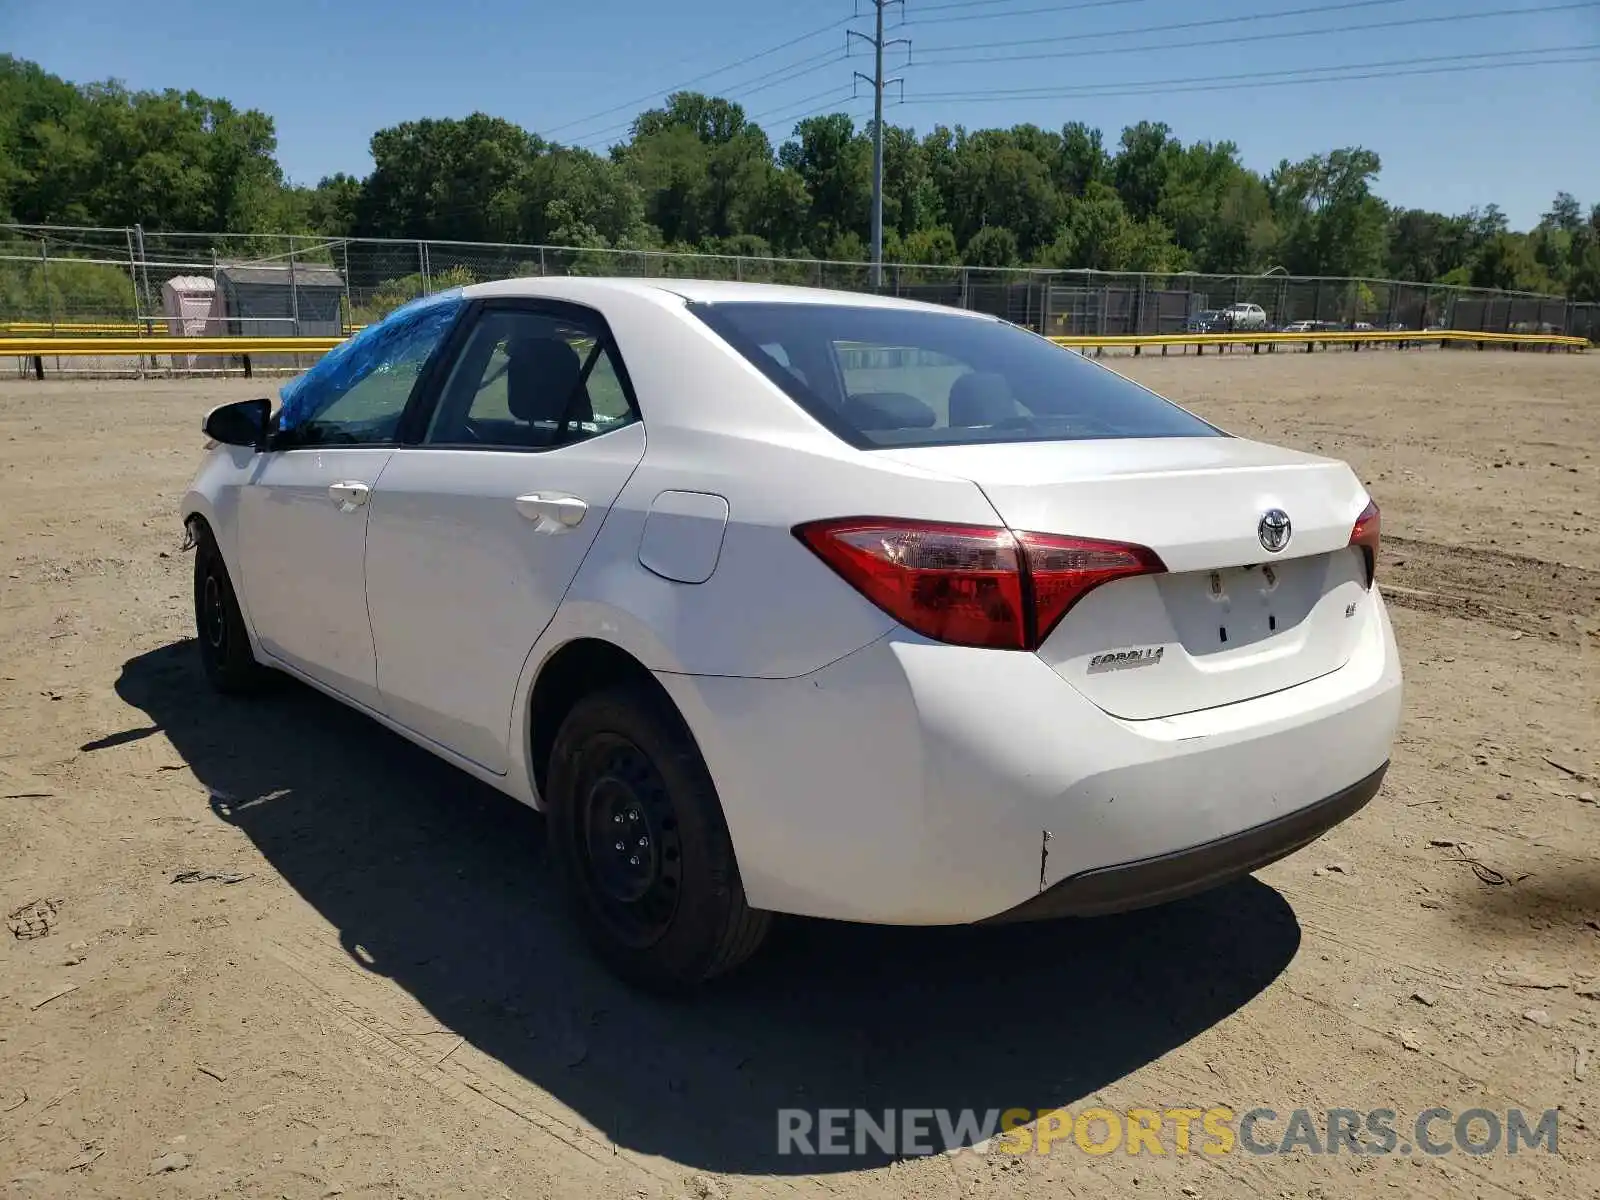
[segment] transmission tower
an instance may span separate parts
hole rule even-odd
[[[910,40],[905,38],[885,40],[884,11],[892,4],[904,5],[904,0],[869,0],[874,9],[875,31],[872,37],[854,30],[848,31],[850,37],[859,38],[872,47],[875,58],[875,68],[872,77],[856,71],[854,77],[872,86],[874,91],[873,162],[871,235],[871,284],[876,289],[882,286],[883,234],[883,209],[884,87],[889,84],[904,85],[901,77],[886,79],[884,73],[884,53],[886,48],[898,45],[910,46]]]

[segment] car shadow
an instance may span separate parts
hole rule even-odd
[[[990,928],[890,929],[791,919],[779,922],[767,947],[744,969],[688,1001],[666,1002],[629,991],[595,966],[560,911],[545,865],[542,818],[355,713],[297,684],[249,701],[219,700],[207,692],[192,641],[138,655],[123,666],[117,693],[160,727],[211,795],[212,810],[250,837],[266,860],[335,927],[352,962],[406,990],[443,1025],[579,1114],[620,1146],[699,1169],[738,1173],[817,1174],[888,1162],[873,1142],[838,1158],[778,1154],[779,1109],[976,1109],[1068,1107],[1195,1037],[1244,1005],[1283,971],[1299,947],[1299,924],[1280,894],[1252,879],[1161,909],[1100,920]]]

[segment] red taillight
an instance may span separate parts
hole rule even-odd
[[[796,535],[864,596],[906,626],[935,640],[975,646],[1022,648],[1026,634],[1018,546],[1010,531],[987,527],[857,519],[816,522],[795,528]]]
[[[863,595],[908,628],[940,642],[1009,649],[1035,649],[1076,602],[1090,590],[1113,579],[1165,570],[1157,555],[1144,547],[1046,534],[1018,533],[1002,528],[870,518],[850,518],[799,525],[794,534]]]
[[[1119,578],[1164,572],[1165,568],[1158,555],[1142,546],[1036,533],[1018,533],[1018,538],[1025,550],[1034,604],[1035,629],[1034,648],[1041,644],[1074,604],[1095,587]]]
[[[1367,571],[1367,586],[1370,587],[1374,581],[1380,541],[1381,523],[1380,511],[1375,502],[1370,501],[1358,518],[1352,530],[1349,545],[1353,547],[1358,546],[1364,548]]]

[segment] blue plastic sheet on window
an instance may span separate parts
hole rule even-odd
[[[305,373],[288,382],[280,390],[281,406],[277,428],[284,431],[312,418],[374,370],[382,367],[391,369],[408,365],[419,371],[422,364],[411,360],[428,357],[465,302],[461,287],[423,297],[398,308],[382,320],[365,328],[333,349]]]

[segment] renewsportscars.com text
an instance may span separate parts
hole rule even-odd
[[[1240,1112],[1226,1106],[1165,1108],[999,1109],[978,1110],[922,1109],[781,1109],[776,1116],[779,1154],[834,1156],[881,1154],[911,1156],[990,1148],[1017,1155],[1070,1151],[1088,1154],[1169,1155],[1424,1155],[1558,1153],[1558,1112],[1433,1107],[1408,1118],[1390,1109],[1275,1110],[1261,1106]]]

